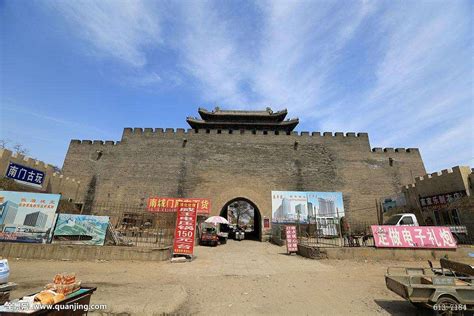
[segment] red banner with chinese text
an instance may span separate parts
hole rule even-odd
[[[451,232],[449,227],[433,226],[400,226],[378,225],[371,225],[374,241],[376,247],[401,248],[456,248],[457,246],[456,242]]]
[[[197,207],[197,214],[209,214],[211,205],[210,203],[210,199],[194,198],[176,198],[156,197],[152,197],[148,199],[147,206],[148,212],[176,212],[180,202],[191,203],[196,203]]]
[[[193,254],[195,235],[196,228],[197,208],[197,204],[189,202],[181,202],[178,204],[177,215],[177,219],[175,233],[174,238],[173,253],[176,254],[192,255]]]
[[[287,248],[287,252],[289,253],[298,251],[297,245],[297,241],[296,226],[286,226],[286,234]]]

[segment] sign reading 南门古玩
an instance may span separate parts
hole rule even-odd
[[[194,242],[195,236],[196,225],[197,211],[197,204],[189,202],[180,202],[178,205],[176,226],[174,238],[173,253],[176,255],[193,255]]]
[[[45,175],[44,172],[31,168],[14,163],[10,162],[6,172],[6,177],[16,180],[29,185],[41,186],[43,183]]]
[[[376,247],[397,248],[457,248],[456,242],[451,232],[449,227],[429,226],[401,226],[379,225],[372,225],[371,227]]]

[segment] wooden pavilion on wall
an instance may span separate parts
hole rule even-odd
[[[263,111],[229,110],[222,110],[217,107],[212,112],[199,107],[198,112],[201,118],[189,117],[187,119],[188,124],[194,129],[219,130],[249,130],[254,132],[259,131],[273,131],[290,132],[300,123],[298,118],[285,120],[287,113],[286,109],[280,111],[274,112],[269,108]]]

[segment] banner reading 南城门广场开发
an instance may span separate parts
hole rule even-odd
[[[196,225],[197,211],[197,204],[189,202],[181,202],[178,204],[177,215],[177,219],[174,238],[173,250],[173,254],[178,255],[193,255],[194,242],[195,238]]]
[[[197,214],[209,214],[211,205],[210,199],[198,198],[178,198],[156,197],[152,197],[148,199],[147,207],[148,211],[153,212],[176,212],[178,208],[178,204],[181,202],[188,203],[195,203],[197,206]]]
[[[456,242],[451,232],[449,227],[431,226],[401,226],[379,225],[371,225],[375,246],[385,248],[456,248],[457,246]]]
[[[60,194],[49,194],[21,192],[0,191],[0,241],[28,242],[29,243],[45,243],[49,241],[53,224],[54,224],[55,214],[60,198]]]

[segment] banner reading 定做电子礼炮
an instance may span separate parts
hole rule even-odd
[[[374,241],[376,247],[389,248],[456,248],[457,245],[449,227],[431,226],[402,226],[380,225],[371,225]]]

